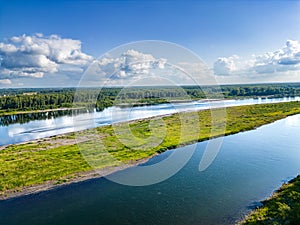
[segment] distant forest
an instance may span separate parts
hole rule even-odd
[[[79,108],[96,109],[100,111],[107,107],[117,104],[117,105],[128,104],[136,105],[157,104],[171,101],[182,100],[186,100],[190,99],[195,100],[199,99],[212,98],[216,92],[222,92],[224,98],[275,97],[289,97],[300,96],[300,83],[287,83],[283,84],[267,84],[245,85],[225,85],[220,88],[215,86],[206,86],[201,88],[193,86],[175,87],[138,87],[125,89],[121,88],[105,88],[101,89],[93,88],[83,88],[79,89],[71,88],[34,88],[12,89],[0,89],[0,113],[8,112],[21,111],[40,110],[62,108],[70,108],[74,107]],[[76,104],[73,103],[75,99]]]

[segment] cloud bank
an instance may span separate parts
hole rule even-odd
[[[117,85],[125,83],[131,80],[142,78],[148,78],[153,80],[155,77],[164,79],[175,80],[183,84],[191,84],[194,79],[205,80],[211,71],[206,71],[207,66],[193,62],[177,62],[178,68],[171,66],[172,62],[164,58],[155,57],[154,53],[149,54],[132,48],[116,55],[107,55],[99,59],[95,59],[91,56],[82,52],[81,41],[68,38],[63,38],[57,35],[44,36],[43,34],[14,36],[0,43],[0,86],[9,86],[24,83],[28,85],[34,84],[44,86],[48,84],[54,85],[63,83],[66,86],[75,86],[82,77],[83,71],[87,69],[87,72],[95,76],[89,76],[88,85],[95,85],[94,81],[104,82],[108,80],[112,81],[110,85]],[[244,59],[236,55],[218,58],[214,64],[212,69],[217,78],[220,83],[230,83],[284,81],[300,81],[300,42],[293,40],[288,40],[282,48],[259,55],[254,55],[249,59]],[[182,67],[191,76],[189,77],[179,69]],[[157,83],[161,83],[161,79],[157,79]]]
[[[94,61],[85,74],[84,80],[87,86],[91,80],[101,85],[104,83],[109,86],[118,85],[169,85],[180,84],[184,85],[195,84],[196,80],[200,83],[210,81],[208,78],[211,73],[205,64],[200,62],[176,61],[168,60],[165,58],[158,57],[153,54],[145,53],[135,49],[131,48],[123,52],[117,52],[112,55],[108,54],[100,59]]]
[[[11,79],[11,78],[26,77],[39,78],[43,77],[45,73],[56,73],[63,69],[69,68],[71,71],[75,68],[83,67],[89,64],[93,59],[93,57],[81,52],[81,43],[79,40],[67,39],[62,38],[56,35],[52,35],[48,37],[44,37],[41,33],[36,35],[30,36],[25,35],[12,37],[4,42],[0,42],[0,78]]]
[[[300,42],[292,40],[288,40],[285,45],[285,46],[273,52],[268,52],[264,54],[256,56],[254,55],[251,59],[247,60],[243,60],[239,57],[235,55],[230,57],[226,57],[220,58],[214,63],[213,69],[215,75],[225,76],[236,75],[241,75],[252,76],[256,77],[260,75],[269,75],[279,73],[283,73],[291,71],[295,71],[300,70]]]
[[[0,84],[3,85],[8,85],[12,84],[11,80],[7,79],[0,79]]]

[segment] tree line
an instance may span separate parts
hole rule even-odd
[[[157,104],[173,100],[202,99],[212,96],[217,92],[222,92],[224,98],[257,97],[287,97],[300,96],[300,83],[293,83],[291,84],[271,84],[249,85],[226,85],[219,87],[214,86],[198,87],[193,86],[177,87],[151,87],[111,88],[105,88],[101,89],[95,88],[82,88],[78,89],[72,88],[35,88],[13,89],[0,89],[0,112],[35,110],[40,110],[62,108],[68,108],[75,107],[102,110],[115,104],[130,104],[134,105]]]

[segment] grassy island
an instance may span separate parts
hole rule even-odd
[[[282,103],[230,107],[226,109],[226,118],[221,116],[212,122],[211,111],[207,110],[203,110],[198,112],[186,112],[181,115],[177,114],[170,115],[148,119],[138,120],[127,123],[122,123],[112,126],[105,126],[78,132],[46,138],[26,143],[4,146],[0,147],[0,195],[1,199],[44,190],[60,185],[78,181],[105,174],[134,165],[155,155],[170,149],[224,135],[228,135],[248,130],[254,129],[258,127],[300,112],[300,102],[288,102]],[[124,125],[129,125],[131,132],[136,138],[132,141],[132,137],[126,133],[120,134],[115,134],[115,128],[119,126],[121,131]],[[157,137],[161,142],[153,147],[144,145],[143,141],[151,136]],[[186,135],[181,136],[181,119],[183,115],[186,125],[190,128],[186,131]],[[155,119],[162,121],[164,123],[156,123],[151,127],[151,120]],[[194,124],[193,118],[195,115],[199,116],[199,124]],[[223,109],[213,109],[215,116]],[[95,166],[91,167],[91,163],[87,163],[86,159]],[[85,158],[81,155],[84,150]],[[97,144],[101,138],[101,145]],[[129,142],[129,146],[123,144]],[[197,128],[200,127],[200,134]],[[151,133],[151,128],[155,131]],[[164,134],[159,130],[164,130]],[[138,146],[144,146],[142,149]]]

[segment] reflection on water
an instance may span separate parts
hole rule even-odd
[[[225,137],[219,153],[212,165],[205,171],[199,172],[198,167],[208,141],[196,143],[196,152],[186,166],[175,175],[169,179],[154,185],[139,187],[125,186],[117,184],[103,178],[91,180],[32,195],[0,202],[0,223],[4,225],[87,225],[103,224],[116,225],[136,224],[163,225],[167,224],[178,225],[186,224],[193,225],[229,225],[233,224],[258,203],[270,195],[273,191],[281,186],[282,182],[291,179],[300,173],[300,141],[299,137],[300,129],[300,115],[295,115],[271,124],[263,126],[257,129]],[[147,164],[155,163],[168,157],[175,149],[161,154],[152,158]],[[134,167],[118,173],[130,173]],[[180,148],[184,152],[186,147]]]
[[[32,113],[28,113],[12,115],[8,115],[0,117],[0,126],[6,126],[17,123],[22,124],[29,123],[30,121],[39,120],[44,120],[55,119],[55,118],[67,115],[72,115],[72,111],[70,110],[63,110],[59,111],[52,111],[46,112]]]
[[[0,117],[0,145],[10,144],[33,140],[40,138],[91,128],[129,120],[148,118],[149,117],[169,114],[177,112],[198,110],[202,110],[211,108],[235,106],[240,105],[245,105],[271,103],[293,101],[299,101],[300,97],[287,97],[285,98],[277,98],[271,99],[263,98],[251,99],[233,100],[215,101],[209,102],[201,101],[197,101],[181,103],[169,103],[156,105],[133,107],[134,108],[118,107],[110,107],[99,112],[81,113],[81,111],[59,111],[38,113],[22,114],[10,116]]]

